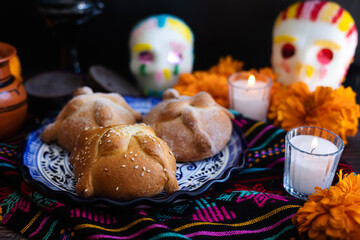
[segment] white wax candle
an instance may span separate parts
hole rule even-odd
[[[300,135],[292,138],[290,141],[292,145],[301,150],[308,153],[305,153],[292,149],[291,154],[290,176],[292,176],[294,189],[304,194],[308,195],[314,192],[314,188],[318,186],[322,188],[326,188],[330,187],[334,176],[328,173],[332,172],[329,169],[336,156],[325,156],[313,155],[316,154],[331,154],[337,152],[338,148],[331,142],[325,139],[319,137],[308,135]],[[315,138],[319,144],[315,148],[311,145]]]
[[[266,92],[270,90],[266,87],[268,84],[262,81],[256,81],[253,85],[249,85],[247,80],[237,80],[231,83],[234,87],[233,92],[232,106],[230,107],[246,116],[255,120],[262,121],[266,120],[266,117],[269,105],[269,98]]]

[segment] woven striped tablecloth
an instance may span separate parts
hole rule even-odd
[[[245,168],[237,172],[233,172],[229,180],[192,199],[174,202],[160,206],[118,208],[103,206],[80,206],[70,202],[63,202],[46,195],[24,181],[18,162],[25,140],[21,137],[15,140],[0,143],[0,218],[1,224],[29,238],[42,239],[159,239],[228,239],[289,239],[298,235],[296,228],[291,222],[291,218],[304,203],[304,201],[296,199],[287,194],[283,187],[284,139],[286,132],[272,125],[243,118],[238,114],[234,121],[243,131],[249,148],[247,154]],[[345,174],[354,171],[347,163],[340,161],[338,169],[344,169]]]

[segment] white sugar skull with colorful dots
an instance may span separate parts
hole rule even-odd
[[[164,14],[148,17],[135,26],[131,33],[130,38],[129,45],[131,53],[131,57],[130,68],[137,81],[138,85],[145,95],[156,95],[161,96],[162,92],[176,84],[178,77],[181,73],[188,73],[192,71],[194,54],[193,55],[194,37],[192,31],[183,21],[176,17]]]
[[[306,1],[296,3],[290,6],[279,14],[274,26],[273,33],[272,64],[274,71],[279,75],[277,80],[281,83],[287,85],[293,82],[302,81],[306,83],[311,91],[315,90],[317,86],[327,86],[335,88],[339,87],[346,76],[348,68],[353,59],[358,41],[358,33],[353,19],[349,13],[336,3],[325,1]]]

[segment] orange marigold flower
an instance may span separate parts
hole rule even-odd
[[[227,81],[229,76],[237,72],[242,71],[244,63],[240,61],[233,59],[231,56],[221,57],[218,64],[212,67],[207,71],[196,71],[192,73],[181,74],[179,77],[178,82],[173,88],[174,88],[182,95],[192,96],[196,94],[201,91],[205,91],[209,93],[214,99],[217,103],[224,107],[229,107],[228,85]],[[265,74],[275,81],[276,76],[271,68],[266,67],[266,68],[259,69],[259,73]],[[258,71],[254,69],[250,70],[251,71],[257,73]]]
[[[275,81],[278,75],[273,72],[272,68],[268,67],[263,67],[265,68],[260,68],[258,72],[256,69],[251,69],[248,71],[252,72],[256,73],[255,74],[259,72],[261,74],[267,75],[267,76],[271,78],[273,82]]]
[[[229,104],[228,93],[227,77],[223,75],[216,74],[203,71],[196,71],[190,75],[189,73],[185,74],[181,74],[179,77],[178,82],[173,88],[177,90],[181,95],[193,96],[199,92],[204,91],[208,92],[214,99],[217,103],[227,108]]]
[[[181,74],[178,79],[178,83],[172,88],[176,89],[181,95],[193,96],[201,91],[205,91],[209,93],[214,99],[217,103],[225,107],[229,107],[228,87],[227,80],[229,76],[236,72],[241,71],[243,66],[243,62],[234,59],[230,56],[226,56],[225,58],[220,58],[219,63],[211,68],[207,71],[197,71],[190,73]]]
[[[330,87],[317,87],[315,91],[311,92],[306,84],[302,82],[295,82],[286,87],[278,83],[274,83],[271,95],[271,103],[269,109],[268,118],[273,121],[275,125],[287,130],[301,126],[315,126],[324,128],[333,132],[341,137],[346,145],[346,137],[356,135],[358,128],[358,119],[360,116],[360,106],[356,103],[355,94],[350,87],[346,88],[342,86],[334,90]]]
[[[324,190],[319,187],[316,187],[316,193],[311,194],[308,200],[303,207],[299,209],[292,219],[293,224],[297,226],[299,234],[302,238],[315,239],[357,239],[360,233],[360,174],[356,175],[353,173],[343,175],[340,169],[339,177],[339,181],[336,185]]]
[[[234,73],[242,70],[243,68],[244,63],[241,61],[236,60],[231,57],[229,55],[225,57],[221,57],[218,64],[210,68],[209,71],[211,73],[217,74],[224,75],[227,77],[228,77]]]

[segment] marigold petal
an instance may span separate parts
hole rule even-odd
[[[320,214],[322,215],[317,215],[317,216],[312,222],[312,229],[319,230],[323,230],[325,228],[328,223],[329,217],[327,214]]]
[[[347,216],[349,216],[353,221],[354,219],[354,222],[358,224],[360,228],[360,209],[359,204],[355,205],[355,204],[349,207],[347,207],[345,211]]]
[[[320,231],[318,231],[314,229],[310,229],[308,232],[308,237],[311,239],[318,239],[319,237]]]
[[[274,124],[288,130],[294,127],[303,125],[318,126],[329,130],[338,135],[347,144],[347,137],[356,135],[358,128],[358,120],[360,117],[360,106],[356,102],[356,93],[349,87],[345,88],[342,86],[334,90],[329,87],[317,87],[314,92],[310,92],[306,84],[302,82],[295,82],[287,86],[283,86],[279,83],[275,83],[271,92],[271,101],[268,115],[269,119],[274,121]]]
[[[330,237],[332,238],[336,238],[337,239],[345,236],[342,236],[342,232],[340,230],[328,227],[328,228],[325,229],[325,234]]]

